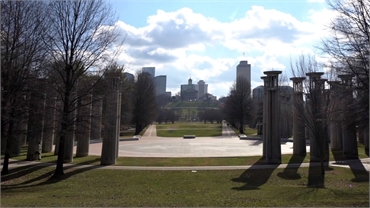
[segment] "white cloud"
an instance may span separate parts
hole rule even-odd
[[[268,9],[258,6],[253,6],[250,10],[246,11],[244,17],[237,19],[236,14],[241,10],[236,10],[232,16],[231,22],[222,22],[195,12],[188,8],[183,8],[173,12],[166,12],[159,9],[156,14],[148,17],[146,26],[137,28],[120,21],[116,23],[122,33],[127,35],[125,43],[126,49],[118,58],[119,63],[128,65],[130,69],[138,69],[144,66],[155,66],[157,71],[163,74],[167,74],[168,89],[175,93],[174,89],[185,83],[190,75],[196,81],[203,79],[209,84],[209,91],[217,96],[226,95],[235,77],[235,68],[241,59],[246,59],[252,66],[252,88],[262,83],[260,78],[265,70],[286,70],[291,56],[314,52],[311,44],[327,34],[323,29],[328,20],[325,15],[333,15],[329,10],[315,11],[309,11],[309,17],[304,21],[300,21],[292,15],[273,9]],[[243,51],[249,55],[245,58],[240,57]],[[223,54],[216,57],[217,52]]]

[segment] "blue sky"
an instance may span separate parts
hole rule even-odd
[[[145,66],[156,66],[156,75],[167,75],[167,90],[174,94],[180,91],[180,84],[186,84],[189,77],[193,78],[193,84],[203,79],[208,85],[208,92],[219,97],[227,95],[236,75],[236,66],[242,60],[247,60],[252,66],[252,89],[262,84],[260,77],[264,75],[262,71],[273,70],[281,70],[286,77],[290,78],[290,60],[296,61],[296,57],[302,54],[317,54],[314,47],[327,33],[324,26],[329,23],[332,13],[327,8],[326,2],[322,0],[262,0],[258,1],[244,0],[218,1],[173,0],[108,0],[120,19],[115,23],[120,33],[125,37],[124,50],[117,58],[117,62],[125,66],[127,72],[133,73]]]

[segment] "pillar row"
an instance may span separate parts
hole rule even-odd
[[[293,155],[297,155],[301,156],[306,155],[306,148],[305,129],[304,108],[303,95],[304,91],[303,90],[303,82],[305,79],[305,77],[294,77],[289,79],[293,81],[293,90],[294,94],[293,97],[294,101],[293,120]]]
[[[340,82],[338,81],[328,81],[328,82],[330,86],[330,100],[328,110],[329,108],[328,118],[329,116],[329,126],[328,126],[330,142],[330,149],[333,150],[342,150],[342,132],[340,119],[341,119],[339,111],[340,111],[340,100],[341,98],[339,94],[340,90],[339,86]]]
[[[92,96],[93,95],[89,94],[82,98],[81,97],[81,102],[78,111],[78,119],[76,133],[77,146],[76,151],[76,157],[81,157],[88,156],[89,150],[90,140],[91,122],[92,100]]]
[[[342,120],[341,124],[342,130],[342,139],[343,153],[345,157],[350,158],[358,158],[357,138],[356,135],[356,124],[352,114],[351,109],[353,105],[353,100],[354,100],[353,96],[352,85],[352,79],[354,75],[350,74],[337,75],[341,80],[341,90],[343,94],[343,98],[341,103],[342,111]]]
[[[325,73],[321,72],[311,72],[306,74],[309,78],[309,94],[307,102],[307,111],[308,115],[307,116],[308,120],[307,125],[310,137],[310,161],[317,162],[323,160],[328,162],[329,156],[329,149],[327,137],[326,133],[324,130],[323,113],[324,115],[323,108],[324,95],[325,85],[324,86],[325,80],[320,77]]]
[[[110,83],[110,88],[107,92],[105,99],[106,103],[105,110],[105,115],[103,116],[104,122],[103,139],[101,159],[101,165],[111,165],[116,163],[116,159],[118,154],[119,130],[120,112],[121,105],[120,104],[120,79],[112,77],[108,80]]]
[[[267,75],[267,82],[265,86],[267,91],[266,108],[266,132],[265,130],[266,135],[264,136],[266,140],[265,145],[266,143],[266,163],[271,164],[281,164],[281,146],[279,130],[279,104],[278,81],[278,76],[282,71],[267,71],[263,73]]]

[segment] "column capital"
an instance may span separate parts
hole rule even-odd
[[[310,72],[305,74],[307,75],[305,76],[309,76],[311,78],[309,79],[315,78],[319,78],[325,73],[323,72]]]
[[[293,89],[294,93],[303,93],[304,89],[303,88],[303,84],[302,82],[307,78],[303,77],[293,77],[289,79],[293,81]]]
[[[340,78],[342,80],[350,80],[355,76],[352,74],[342,74],[337,76],[339,77],[337,78]]]
[[[293,83],[297,83],[302,82],[307,78],[305,77],[292,77],[289,79],[293,81]]]

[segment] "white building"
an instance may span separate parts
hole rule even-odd
[[[206,83],[202,80],[200,80],[196,86],[196,90],[198,90],[198,99],[203,99],[208,92],[208,84],[204,84]]]

